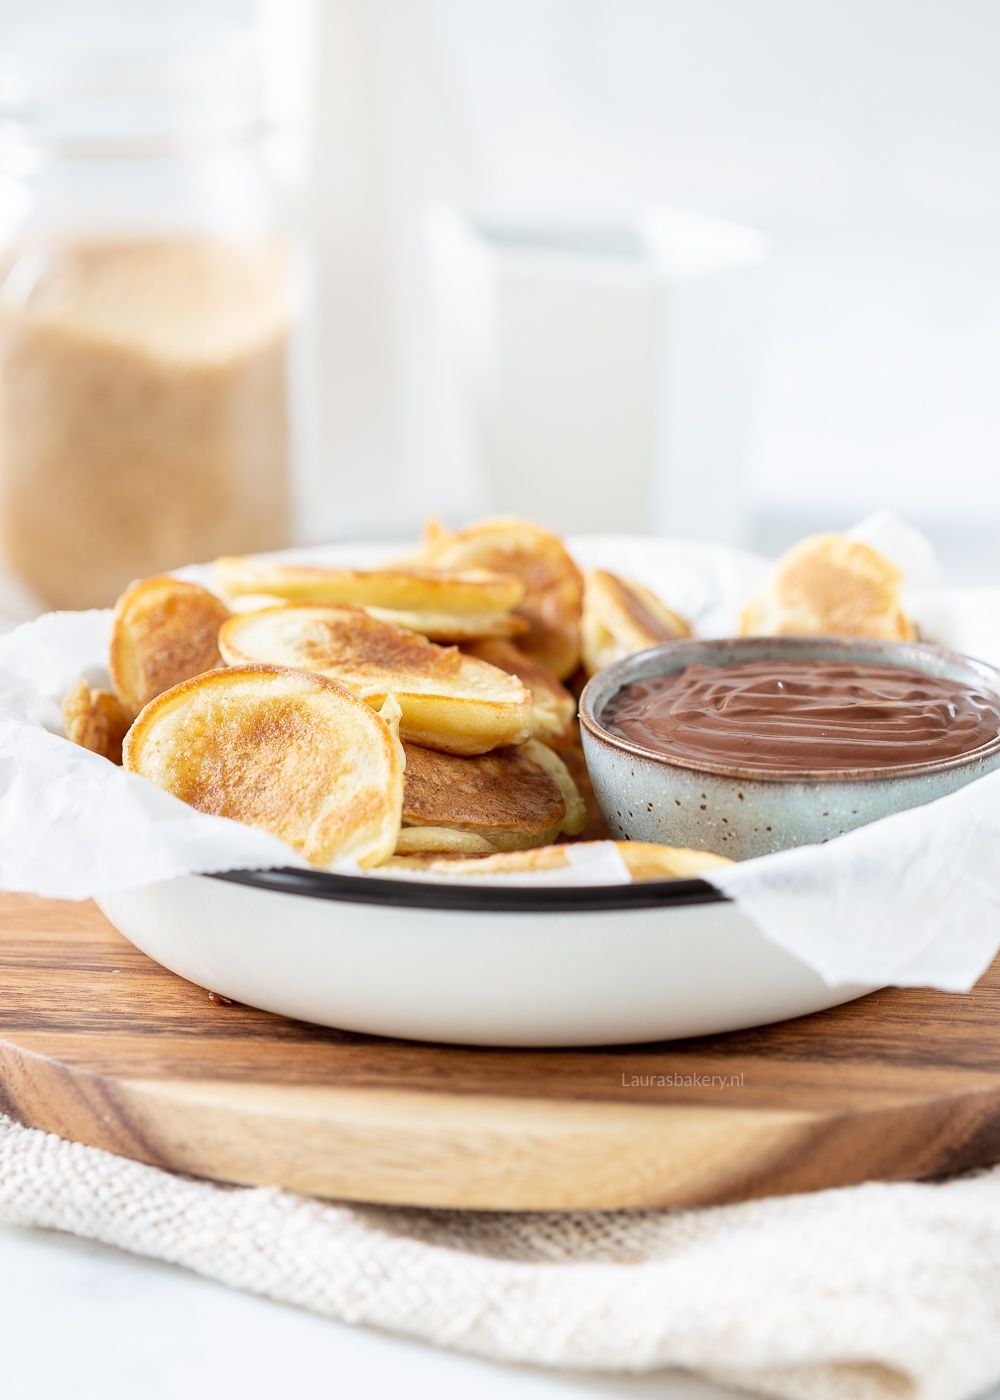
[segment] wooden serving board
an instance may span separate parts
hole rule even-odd
[[[711,1203],[860,1182],[947,1173],[1000,1160],[1000,961],[969,996],[893,989],[825,1013],[767,1028],[663,1045],[556,1052],[430,1046],[319,1029],[218,1000],[157,966],[119,937],[93,905],[0,896],[0,1109],[28,1124],[169,1169],[230,1182],[281,1185],[301,1192],[369,1201],[494,1209],[618,1208]]]

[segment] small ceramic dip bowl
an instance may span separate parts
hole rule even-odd
[[[613,731],[615,699],[626,686],[680,674],[690,667],[732,668],[749,663],[831,662],[837,665],[899,668],[955,684],[956,690],[974,691],[1000,703],[1000,669],[931,645],[834,638],[762,637],[741,639],[671,642],[617,662],[594,675],[583,690],[580,707],[583,747],[595,794],[614,836],[711,851],[740,860],[799,845],[822,842],[870,822],[949,794],[1000,766],[1000,736],[966,752],[920,762],[806,768],[774,764],[749,745],[745,761],[728,752],[724,761],[692,756],[667,740],[653,747]]]

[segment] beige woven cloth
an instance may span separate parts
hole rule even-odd
[[[182,1178],[16,1124],[0,1115],[0,1220],[62,1230],[188,1267],[210,1278],[346,1321],[374,1326],[489,1358],[563,1367],[632,1371],[678,1366],[764,1394],[808,1400],[944,1400],[976,1393],[1000,1375],[1000,1170],[943,1184],[873,1185],[713,1209],[615,1214],[530,1215],[451,1212],[329,1204],[270,1189],[233,1188]]]

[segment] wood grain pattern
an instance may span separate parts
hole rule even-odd
[[[779,1026],[664,1045],[555,1051],[439,1047],[323,1030],[217,1000],[152,963],[118,935],[94,906],[0,896],[0,1108],[29,1124],[167,1168],[231,1182],[278,1185],[325,1196],[422,1205],[526,1209],[611,1208],[711,1203],[857,1182],[936,1175],[1000,1160],[1000,960],[970,996],[895,990]]]

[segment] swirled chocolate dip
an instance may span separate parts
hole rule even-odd
[[[991,744],[1000,736],[1000,697],[988,691],[907,668],[814,659],[793,659],[718,666],[692,664],[681,672],[627,684],[608,703],[601,716],[602,725],[612,733],[684,763],[722,765],[762,771],[785,769],[812,772],[886,768],[931,763],[966,755]]]

